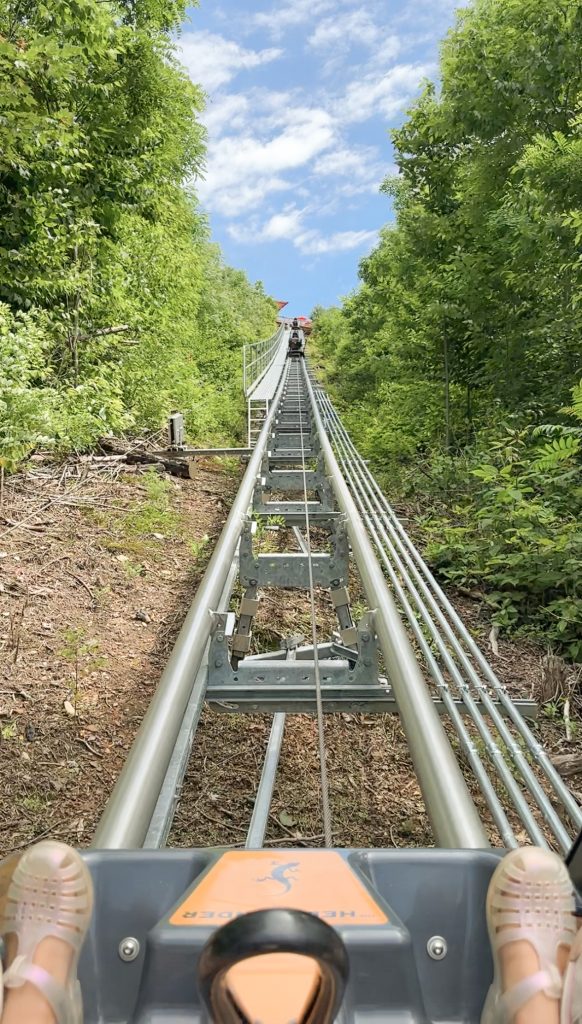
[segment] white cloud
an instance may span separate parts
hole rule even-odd
[[[322,255],[349,251],[367,246],[371,248],[378,236],[378,232],[374,230],[346,231],[336,232],[330,235],[326,236],[315,230],[309,230],[295,237],[295,245],[302,253],[310,255]]]
[[[207,31],[185,33],[181,38],[178,45],[178,54],[193,81],[202,85],[204,89],[211,91],[228,83],[238,72],[274,61],[281,55],[282,51],[276,48],[257,50],[248,49],[220,35]]]
[[[260,12],[255,15],[253,20],[255,25],[266,29],[274,35],[279,36],[289,27],[301,24],[333,9],[335,0],[293,0],[290,3],[276,7],[269,11]]]
[[[218,187],[238,183],[243,178],[269,173],[279,173],[286,170],[301,167],[328,147],[334,140],[334,126],[331,118],[324,110],[304,108],[293,112],[295,116],[290,124],[278,134],[266,141],[255,135],[247,134],[219,139],[211,149],[207,179]]]
[[[245,225],[240,223],[230,225],[228,231],[232,238],[241,243],[252,244],[286,239],[302,254],[316,256],[349,251],[367,246],[371,247],[378,238],[378,230],[363,230],[339,231],[326,235],[316,229],[303,227],[303,221],[309,212],[308,208],[300,209],[293,205],[288,205],[282,211],[271,216],[262,227],[256,223]]]
[[[308,46],[319,51],[339,47],[343,49],[355,43],[359,43],[369,46],[378,45],[380,30],[365,8],[360,8],[338,16],[328,17],[319,22],[309,40]]]
[[[266,139],[260,135],[260,123],[253,134],[249,129],[239,135],[219,137],[213,140],[209,148],[205,181],[199,184],[199,193],[209,208],[218,211],[251,209],[270,193],[283,189],[286,184],[281,174],[304,166],[335,142],[335,128],[332,117],[322,108],[296,107],[273,116],[275,122],[284,124],[278,132],[272,128]]]
[[[364,121],[376,114],[380,114],[387,118],[391,118],[409,103],[418,90],[422,79],[430,75],[435,68],[429,64],[397,65],[379,78],[377,74],[369,73],[349,84],[343,97],[338,99],[336,105],[341,114],[342,120],[347,123]]]
[[[218,136],[225,128],[239,130],[244,127],[248,118],[250,103],[248,96],[243,94],[226,94],[213,99],[209,99],[202,118],[211,136]]]
[[[228,233],[237,243],[254,244],[264,241],[274,241],[285,239],[293,242],[295,236],[300,229],[304,211],[290,204],[280,212],[271,216],[267,222],[261,226],[256,218],[249,223],[233,223],[228,228]]]
[[[403,42],[397,35],[391,34],[382,36],[375,48],[372,61],[376,67],[382,67],[392,61],[400,53],[403,48]]]
[[[347,176],[359,179],[366,179],[370,177],[376,177],[377,173],[381,171],[383,166],[378,159],[378,150],[374,147],[355,147],[350,149],[346,146],[341,146],[323,154],[316,162],[313,167],[313,174],[327,176]]]
[[[261,234],[264,239],[271,240],[275,240],[283,238],[293,238],[301,226],[301,222],[303,217],[303,211],[292,207],[283,212],[273,215],[265,225]]]
[[[206,203],[215,212],[226,218],[233,218],[249,212],[261,206],[269,195],[292,188],[292,183],[278,176],[259,176],[254,182],[241,182],[235,186],[216,189],[207,181],[198,181],[197,186],[197,191],[201,201]]]

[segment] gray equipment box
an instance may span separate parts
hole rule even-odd
[[[485,898],[490,877],[503,851],[380,850],[352,851],[283,850],[241,851],[246,870],[257,874],[257,864],[267,865],[253,882],[262,884],[263,906],[290,906],[288,891],[295,885],[299,902],[304,863],[327,868],[327,861],[305,859],[335,856],[342,859],[341,870],[350,875],[334,903],[320,886],[321,908],[305,907],[335,926],[344,940],[350,959],[350,979],[339,1021],[343,1024],[478,1024],[485,996],[493,974],[485,917]],[[80,970],[86,1024],[201,1024],[209,1019],[200,1003],[196,980],[196,965],[201,949],[215,927],[255,906],[246,905],[244,885],[239,893],[241,900],[234,912],[227,893],[214,905],[212,896],[199,902],[227,858],[238,854],[207,850],[88,852],[84,856],[94,878],[96,902],[94,920],[81,957]],[[372,924],[349,909],[352,884],[375,909]],[[280,865],[279,874],[268,865]]]

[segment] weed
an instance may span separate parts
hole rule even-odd
[[[38,794],[32,794],[32,795],[24,797],[22,801],[22,806],[28,810],[37,813],[43,811],[46,806],[46,801],[41,798]]]
[[[102,587],[98,587],[93,591],[95,607],[99,609],[104,609],[109,606],[111,597],[111,588],[107,585]]]
[[[286,527],[286,522],[285,517],[281,515],[270,515],[267,520],[267,525],[271,527],[275,526],[280,527]]]
[[[236,477],[240,476],[241,466],[239,458],[232,456],[221,456],[214,459],[226,475]]]
[[[15,739],[17,736],[17,729],[15,723],[8,723],[0,728],[0,735],[3,740]]]
[[[208,535],[205,534],[200,540],[196,540],[192,539],[187,542],[187,545],[195,561],[197,561],[206,549],[210,539]]]
[[[128,551],[141,556],[145,556],[151,552],[151,546],[145,541],[138,538],[127,538],[123,539],[115,538],[109,538],[103,543],[106,549],[112,552],[124,552]]]
[[[80,684],[83,678],[92,672],[104,667],[107,662],[107,657],[99,652],[99,646],[98,641],[89,639],[82,627],[64,629],[62,636],[65,645],[58,652],[62,658],[73,665],[73,683],[71,689],[71,695],[73,699],[73,704],[76,714]]]
[[[22,631],[25,614],[28,606],[28,593],[23,603],[14,613],[10,615],[9,625],[10,631],[10,641],[13,651],[13,664],[16,664],[19,655]]]
[[[128,512],[122,521],[122,528],[128,536],[150,535],[157,532],[169,536],[175,536],[181,518],[176,511],[171,508],[170,498],[171,486],[168,480],[153,472],[147,472],[142,479],[142,484],[146,492],[147,499]]]
[[[145,567],[139,563],[133,563],[129,560],[122,563],[122,568],[129,579],[134,579],[140,576],[144,576],[146,572]]]
[[[102,527],[108,527],[110,524],[110,517],[106,512],[90,506],[81,506],[79,510],[82,516],[88,521],[94,525]]]

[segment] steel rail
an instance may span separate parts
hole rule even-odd
[[[449,615],[453,625],[466,644],[470,654],[477,661],[489,683],[495,691],[500,704],[504,709],[530,750],[536,763],[545,776],[578,829],[582,826],[582,808],[578,805],[544,749],[520,714],[504,687],[481,650],[472,637],[454,608],[430,572],[428,567],[403,530],[399,522],[396,529],[400,531],[415,552],[416,558],[429,584],[435,592],[436,598]],[[415,567],[414,575],[425,588],[427,584]],[[394,512],[392,516],[397,522]]]
[[[329,439],[307,370],[303,363],[304,377],[312,405],[312,413],[332,486],[341,511],[347,516],[349,539],[368,602],[375,611],[375,625],[418,780],[437,843],[442,847],[483,849],[489,845],[485,831],[429,693],[404,626],[347,483],[344,479]]]
[[[261,849],[263,846],[274,789],[277,771],[279,763],[286,721],[286,714],[282,712],[274,713],[261,776],[245,845],[246,849]],[[288,656],[295,653],[289,651]]]
[[[317,634],[313,565],[306,464],[303,417],[303,400],[306,396],[305,390],[300,384],[297,390],[298,400],[298,420],[300,435],[301,463],[303,486],[303,498],[305,513],[305,544],[307,551],[307,557],[309,588],[309,598],[315,686],[316,709],[320,771],[323,830],[325,845],[331,848],[333,839],[325,738],[325,727]],[[307,377],[304,361],[301,361],[303,379]]]
[[[130,849],[142,847],[171,759],[212,628],[212,611],[217,609],[242,530],[243,520],[248,510],[271,428],[285,383],[287,372],[285,368],[282,378],[224,527],[202,580],[121,773],[101,818],[91,846],[98,849]],[[205,682],[200,688],[202,701],[205,693]]]
[[[208,660],[210,641],[208,641],[203,656],[169,764],[143,844],[144,849],[159,849],[165,846],[171,830],[189,760],[191,756],[195,735],[204,704],[206,675],[208,670]],[[227,612],[238,571],[238,561],[235,553],[216,611]]]
[[[467,684],[453,661],[440,632],[412,581],[395,547],[397,546],[467,676],[499,732],[504,747],[509,753],[527,788],[535,800],[543,816],[563,850],[569,849],[571,840],[547,795],[533,773],[527,759],[479,677],[412,558],[411,551],[415,554],[435,592],[440,589],[389,505],[346,431],[328,397],[320,396],[336,444],[341,447],[346,458],[342,460],[347,475],[375,523],[376,545],[393,582],[395,577],[390,561],[396,566],[422,618],[429,630],[485,744],[488,753],[511,796],[521,819],[534,842],[544,845],[545,840],[513,778],[508,787],[508,767],[499,748],[475,706],[471,707],[472,700]],[[578,827],[582,813],[538,742],[531,732],[475,642],[471,639],[469,650],[480,663],[488,666],[487,677],[494,676],[496,696],[505,695],[500,704],[525,740],[536,762],[556,790],[568,813]],[[466,628],[455,612],[457,629],[465,640]],[[443,594],[443,608],[450,604]],[[406,614],[412,624],[414,613]]]
[[[517,846],[517,840],[481,759],[450,694],[450,689],[425,639],[416,616],[383,545],[386,541],[385,534],[356,478],[351,473],[351,467],[344,457],[345,447],[332,431],[346,476],[354,489],[355,499],[412,630],[426,660],[428,667],[449,714],[505,845],[509,847]],[[530,811],[498,745],[441,638],[420,600],[417,592],[406,576],[401,561],[395,556],[394,561],[405,582],[424,622],[443,659],[459,695],[480,735],[486,750],[534,843],[542,846],[547,845],[544,836]]]
[[[398,600],[409,622],[411,629],[424,657],[441,699],[449,714],[474,774],[482,790],[505,845],[509,847],[517,847],[517,841],[506,814],[496,793],[470,733],[467,729],[446,681],[432,652],[412,607],[394,569],[382,547],[377,531],[356,488],[355,499],[374,543],[378,549],[381,560],[388,574]],[[510,791],[515,783],[502,758],[501,751],[492,739],[474,700],[459,680],[459,692],[480,732],[481,737],[486,746],[491,743],[489,752],[503,774],[503,778]],[[338,454],[347,479],[350,471],[342,452],[341,440],[338,446]],[[455,666],[450,663],[446,665],[454,678]],[[543,841],[541,832],[534,838]],[[534,830],[537,824],[533,821]]]

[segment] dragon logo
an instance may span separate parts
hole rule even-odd
[[[261,878],[254,879],[257,883],[263,883],[271,882],[280,888],[272,895],[282,895],[286,894],[292,890],[293,884],[297,881],[297,877],[296,873],[300,866],[298,861],[282,863],[278,861],[272,861],[274,866],[270,874]]]

